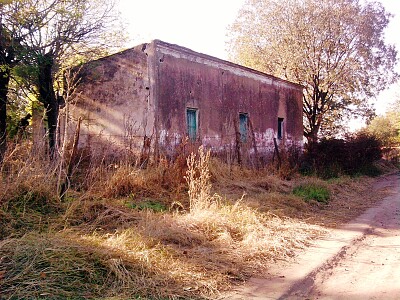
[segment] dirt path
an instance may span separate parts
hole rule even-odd
[[[378,206],[370,209],[353,221],[338,229],[332,229],[328,236],[316,242],[296,259],[296,262],[280,264],[273,266],[265,278],[252,278],[243,286],[228,295],[224,296],[225,299],[363,299],[400,299],[400,174],[394,174],[380,179],[375,185],[373,189],[387,189],[388,194]]]

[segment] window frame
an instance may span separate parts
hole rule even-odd
[[[186,110],[186,125],[187,135],[190,141],[196,141],[198,137],[199,132],[198,115],[198,110],[197,108],[187,107]],[[189,118],[190,113],[191,114],[193,114],[194,118],[192,118],[194,121],[194,126],[191,126]]]
[[[242,143],[246,143],[248,139],[249,120],[249,114],[244,112],[239,112],[239,130],[240,140]],[[242,121],[243,120],[245,121]]]
[[[284,136],[284,118],[282,118],[278,117],[278,122],[277,135],[277,139],[282,140],[283,140]]]

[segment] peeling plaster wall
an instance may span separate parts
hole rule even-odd
[[[302,115],[302,87],[269,75],[178,46],[156,40],[151,43],[142,45],[86,64],[81,71],[82,80],[78,90],[73,114],[74,118],[82,117],[80,146],[90,147],[91,153],[111,153],[117,156],[121,151],[138,154],[142,149],[145,136],[151,138],[151,148],[154,153],[170,155],[188,134],[186,108],[198,109],[198,137],[196,142],[207,146],[215,152],[224,153],[233,157],[237,156],[239,151],[241,156],[267,156],[272,154],[274,149],[273,139],[277,136],[278,118],[284,118],[284,129],[282,143],[295,144],[302,147],[303,134]],[[247,143],[237,143],[238,137],[239,113],[246,113],[249,120]]]
[[[157,109],[160,147],[166,152],[172,151],[187,134],[186,108],[194,108],[198,110],[198,141],[216,152],[234,148],[236,143],[235,125],[237,130],[239,119],[239,113],[247,113],[250,121],[249,136],[246,143],[241,145],[242,150],[251,154],[267,155],[274,151],[273,139],[277,136],[278,118],[284,118],[284,138],[279,143],[293,143],[302,148],[303,131],[302,118],[302,88],[298,85],[243,67],[205,55],[194,52],[188,49],[158,41],[154,41],[156,50],[154,59],[158,76]]]
[[[81,80],[76,93],[76,103],[73,114],[74,118],[82,117],[80,146],[90,147],[91,153],[111,153],[118,157],[120,151],[130,150],[136,154],[143,146],[144,136],[150,137],[154,131],[154,104],[151,97],[148,59],[146,51],[146,45],[140,45],[134,48],[88,63],[80,70]]]

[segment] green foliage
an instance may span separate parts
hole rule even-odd
[[[162,203],[149,199],[144,199],[144,200],[138,203],[129,203],[128,202],[127,207],[134,209],[143,210],[150,210],[156,212],[162,212],[167,210],[166,206]]]
[[[7,133],[8,137],[13,138],[17,135],[18,131],[18,125],[20,117],[19,113],[21,113],[17,110],[13,110],[15,109],[9,110],[11,109],[7,110],[6,122],[7,126]]]
[[[330,193],[328,189],[325,187],[320,185],[314,184],[306,184],[295,187],[293,191],[293,194],[302,198],[307,201],[314,200],[325,204],[328,203],[330,197]]]
[[[393,106],[386,114],[382,116],[378,116],[372,120],[365,130],[369,134],[374,136],[381,142],[382,146],[387,147],[395,147],[400,145],[400,100],[398,100]]]
[[[6,114],[7,133],[9,138],[14,138],[19,133],[21,124],[21,120],[28,115],[32,115],[32,107],[35,105],[33,100],[27,97],[24,97],[18,94],[14,93],[9,93],[8,102],[8,108]],[[14,81],[10,83],[13,89],[17,89],[21,87]],[[24,128],[24,136],[26,136],[30,133],[28,128]],[[31,120],[26,120],[29,122]]]
[[[57,0],[53,1],[41,0],[26,0],[10,1],[4,0],[0,3],[1,23],[0,56],[4,58],[0,68],[12,71],[12,80],[18,87],[14,89],[2,84],[1,90],[15,91],[17,100],[28,99],[30,93],[35,93],[39,101],[43,103],[46,111],[50,152],[54,152],[57,137],[58,109],[60,103],[58,95],[65,91],[66,87],[62,87],[63,83],[64,70],[76,64],[75,57],[81,61],[85,58],[92,58],[110,47],[121,46],[124,35],[116,34],[122,26],[117,26],[118,15],[114,8],[114,0]],[[7,124],[9,133],[12,138],[18,131],[18,118],[25,116],[18,110],[19,104],[6,108],[10,111],[6,120],[0,120],[0,124]],[[106,34],[110,34],[106,40]]]

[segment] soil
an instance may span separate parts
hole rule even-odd
[[[278,262],[269,268],[265,276],[252,278],[242,286],[227,294],[223,295],[222,299],[357,299],[400,299],[400,172],[379,178],[370,193],[386,191],[386,196],[375,206],[371,208],[354,220],[341,227],[328,229],[329,233],[321,239],[317,240],[294,260],[290,262]]]

